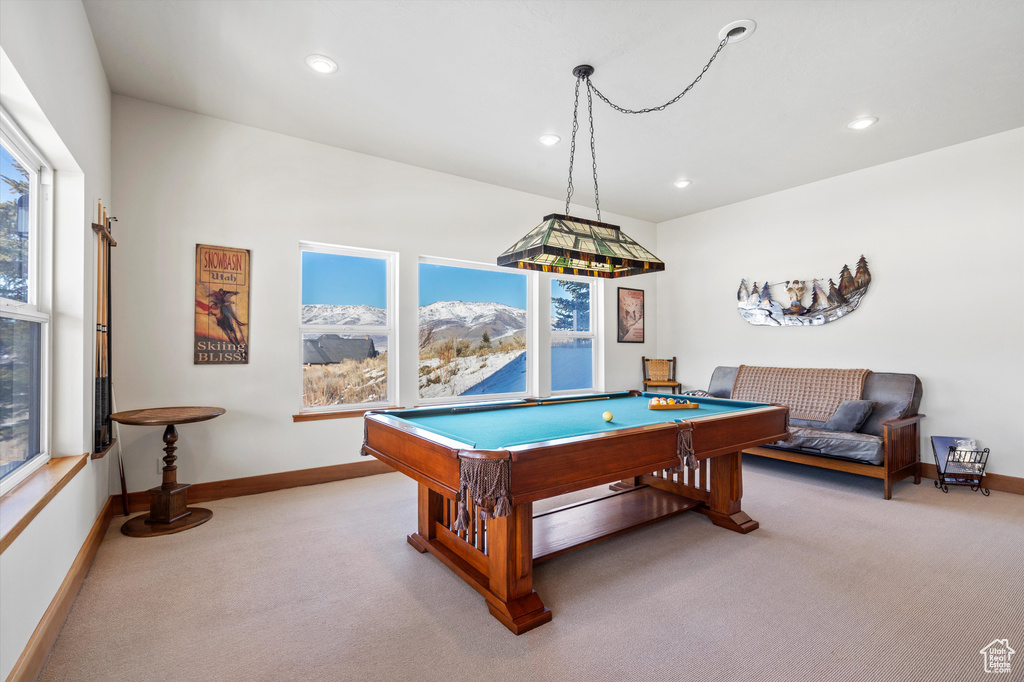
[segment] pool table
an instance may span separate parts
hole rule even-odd
[[[532,587],[533,564],[690,510],[705,514],[713,523],[744,534],[759,527],[741,508],[742,486],[740,450],[787,438],[788,407],[713,398],[689,398],[698,408],[649,410],[650,393],[632,392],[369,412],[365,415],[363,453],[380,459],[418,482],[418,529],[407,539],[419,552],[430,552],[483,596],[492,615],[517,635],[550,621],[551,613]],[[606,496],[533,515],[533,503],[550,497],[614,482]],[[602,419],[605,412],[613,414],[610,422]]]

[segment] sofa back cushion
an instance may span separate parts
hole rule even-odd
[[[917,414],[922,394],[922,386],[918,376],[911,374],[876,372],[870,372],[866,378],[861,399],[873,401],[874,408],[858,432],[882,436],[882,422]],[[709,386],[708,392],[717,397],[730,398],[738,367],[719,366],[713,372]],[[824,423],[820,421],[791,419],[791,425],[815,428],[821,428]]]
[[[713,396],[726,399],[730,398],[738,367],[718,366],[714,371],[712,375],[708,390]]]
[[[875,402],[873,410],[861,428],[860,432],[881,436],[883,432],[882,422],[918,414],[923,390],[920,379],[913,374],[872,372],[867,376],[862,398]]]

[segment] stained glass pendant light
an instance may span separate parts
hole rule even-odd
[[[649,251],[628,236],[616,225],[559,214],[551,214],[544,217],[543,221],[515,244],[498,257],[497,265],[554,273],[614,278],[665,270],[665,264]]]
[[[601,222],[592,108],[594,94],[618,112],[629,114],[643,114],[662,110],[678,101],[696,85],[718,55],[730,41],[737,42],[747,37],[754,27],[754,21],[744,20],[729,25],[722,30],[718,47],[698,76],[677,96],[661,106],[638,110],[625,109],[613,103],[592,84],[590,77],[595,71],[591,65],[579,65],[572,70],[576,80],[567,195],[564,214],[551,214],[544,217],[541,223],[510,247],[497,258],[497,265],[528,270],[596,277],[616,278],[665,270],[665,263],[624,233],[619,226]],[[573,166],[578,119],[579,92],[581,83],[586,84],[590,127],[590,138],[597,221],[571,216],[569,211],[573,190]]]

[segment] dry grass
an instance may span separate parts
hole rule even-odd
[[[347,360],[337,364],[321,365],[304,365],[303,370],[304,405],[308,407],[367,403],[387,400],[387,353],[382,353],[376,357],[361,361]]]
[[[517,335],[507,339],[503,339],[496,343],[492,341],[486,342],[478,342],[475,346],[470,339],[464,339],[451,336],[439,341],[433,341],[421,348],[419,355],[420,360],[439,358],[442,364],[446,364],[457,357],[480,356],[498,352],[508,352],[526,349],[526,343],[523,337]]]
[[[525,339],[517,335],[509,339],[504,339],[497,343],[480,341],[475,346],[471,340],[451,336],[439,341],[432,340],[432,334],[428,334],[425,339],[421,338],[421,346],[419,356],[419,375],[427,374],[426,385],[450,382],[458,371],[458,367],[454,360],[460,357],[485,357],[493,353],[502,353],[526,349]],[[437,366],[427,365],[423,362],[435,358],[439,360]]]

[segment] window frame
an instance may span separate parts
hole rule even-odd
[[[598,305],[599,293],[602,289],[594,278],[570,275],[551,274],[547,292],[553,318],[554,307],[553,302],[554,298],[551,294],[551,287],[555,281],[570,281],[588,284],[590,288],[590,303],[589,324],[590,330],[586,332],[555,330],[552,323],[549,338],[548,377],[552,395],[566,395],[599,392],[598,383],[600,353],[598,327],[600,323],[600,311],[602,307]],[[573,339],[590,339],[592,352],[591,377],[591,387],[555,390],[551,384],[553,373],[551,369],[551,356],[550,352],[557,340],[570,340]]]
[[[301,361],[304,334],[315,334],[334,333],[341,335],[364,334],[388,337],[387,363],[387,393],[384,400],[360,403],[347,403],[318,406],[305,406],[301,377],[298,397],[299,415],[313,415],[327,413],[343,413],[362,412],[371,409],[396,405],[399,384],[398,319],[396,311],[398,299],[398,253],[388,251],[299,240],[299,296],[298,315],[300,367],[305,366]],[[307,251],[352,257],[384,260],[386,265],[386,326],[354,325],[323,325],[302,324],[302,254]]]
[[[0,479],[0,495],[7,493],[51,460],[52,366],[52,336],[51,324],[52,268],[50,256],[53,234],[53,215],[52,198],[53,176],[52,167],[4,109],[0,106],[0,141],[14,159],[30,173],[29,209],[28,294],[25,302],[0,297],[0,317],[40,324],[39,388],[39,452]]]
[[[534,339],[534,323],[536,304],[537,279],[534,272],[514,270],[487,263],[457,259],[420,255],[417,260],[416,319],[417,339],[419,332],[419,313],[420,265],[423,264],[491,271],[506,274],[515,274],[523,276],[526,286],[526,326],[523,332],[526,343],[527,364],[526,383],[524,391],[472,396],[447,396],[432,398],[422,398],[419,393],[419,348],[416,349],[417,375],[415,388],[416,404],[422,406],[449,404],[480,403],[506,401],[530,397],[535,394],[534,372],[532,368],[537,361]]]

